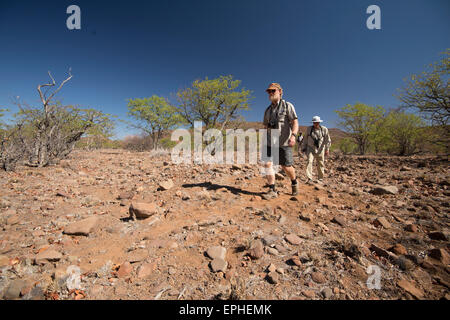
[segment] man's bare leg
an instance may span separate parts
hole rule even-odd
[[[295,170],[293,166],[287,166],[289,167],[283,166],[281,166],[285,173],[287,174],[291,181],[292,187],[292,195],[294,195],[294,196],[298,194],[298,189]]]
[[[273,169],[272,162],[267,162],[266,164],[265,162],[266,174],[267,180],[269,185],[273,185],[275,182],[275,174]]]
[[[269,186],[269,190],[266,195],[265,193],[263,196],[264,199],[268,200],[272,198],[277,197],[277,194],[275,190],[275,174],[273,169],[272,162],[266,162],[265,165],[267,180]]]
[[[295,170],[293,166],[285,167],[287,166],[281,166],[285,173],[287,174],[291,181],[296,179],[296,174]]]

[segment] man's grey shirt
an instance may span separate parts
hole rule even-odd
[[[263,121],[264,126],[268,126],[270,118],[271,112],[277,111],[279,120],[278,123],[278,128],[280,131],[280,146],[288,146],[289,140],[292,134],[291,121],[298,118],[293,104],[282,99],[277,106],[272,104],[265,110]],[[268,130],[268,135],[270,135],[270,127]]]

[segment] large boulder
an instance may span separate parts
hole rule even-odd
[[[208,248],[208,250],[206,252],[208,256],[212,259],[220,259],[225,260],[226,254],[226,248],[219,246],[215,246]]]
[[[73,235],[80,235],[87,236],[92,232],[98,221],[98,217],[94,216],[88,218],[72,223],[65,227],[63,232],[64,234]]]
[[[212,270],[212,271],[217,272],[222,271],[220,272],[225,272],[227,268],[228,264],[226,261],[220,258],[216,258],[210,262],[210,266]]]
[[[253,241],[248,252],[249,256],[253,259],[257,259],[261,258],[264,254],[264,246],[261,240],[257,240]]]
[[[394,195],[398,193],[399,189],[395,186],[391,186],[387,185],[385,186],[379,185],[375,185],[370,192],[371,193],[375,195],[379,195],[390,194]]]
[[[154,203],[133,202],[130,206],[129,209],[129,213],[131,218],[144,219],[148,218],[154,215],[159,213],[159,206],[158,206]]]
[[[286,241],[293,245],[297,245],[301,244],[302,241],[297,235],[293,234],[289,234],[285,236]]]
[[[39,253],[35,256],[35,262],[36,264],[40,264],[48,262],[54,262],[58,261],[62,258],[62,254],[59,252],[51,249],[47,249]]]
[[[174,187],[174,184],[172,180],[170,179],[167,180],[159,183],[159,188],[162,190],[168,190]]]

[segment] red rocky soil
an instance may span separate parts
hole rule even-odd
[[[256,165],[173,165],[169,156],[151,157],[149,153],[106,150],[90,152],[77,150],[58,165],[45,168],[20,168],[15,172],[0,172],[0,297],[6,299],[448,299],[450,282],[449,233],[449,160],[432,157],[356,157],[333,155],[327,161],[328,170],[325,185],[305,185],[305,159],[297,158],[295,166],[300,179],[299,195],[291,198],[289,179],[278,173],[277,182],[280,197],[268,201],[261,198],[265,182]],[[369,266],[380,271],[380,289],[369,289],[367,283]],[[77,276],[77,266],[82,276]]]

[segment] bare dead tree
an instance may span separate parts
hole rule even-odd
[[[54,97],[68,81],[72,78],[71,69],[69,69],[69,76],[47,97],[48,89],[45,93],[41,92],[43,87],[55,87],[56,85],[55,79],[52,76],[50,71],[47,71],[52,82],[38,85],[37,89],[44,109],[44,117],[36,123],[37,127],[37,137],[33,155],[35,159],[29,163],[29,165],[41,167],[48,164],[48,146],[54,132],[58,125],[58,123],[53,123],[50,128],[50,124],[53,116],[52,110],[55,106],[50,104]]]

